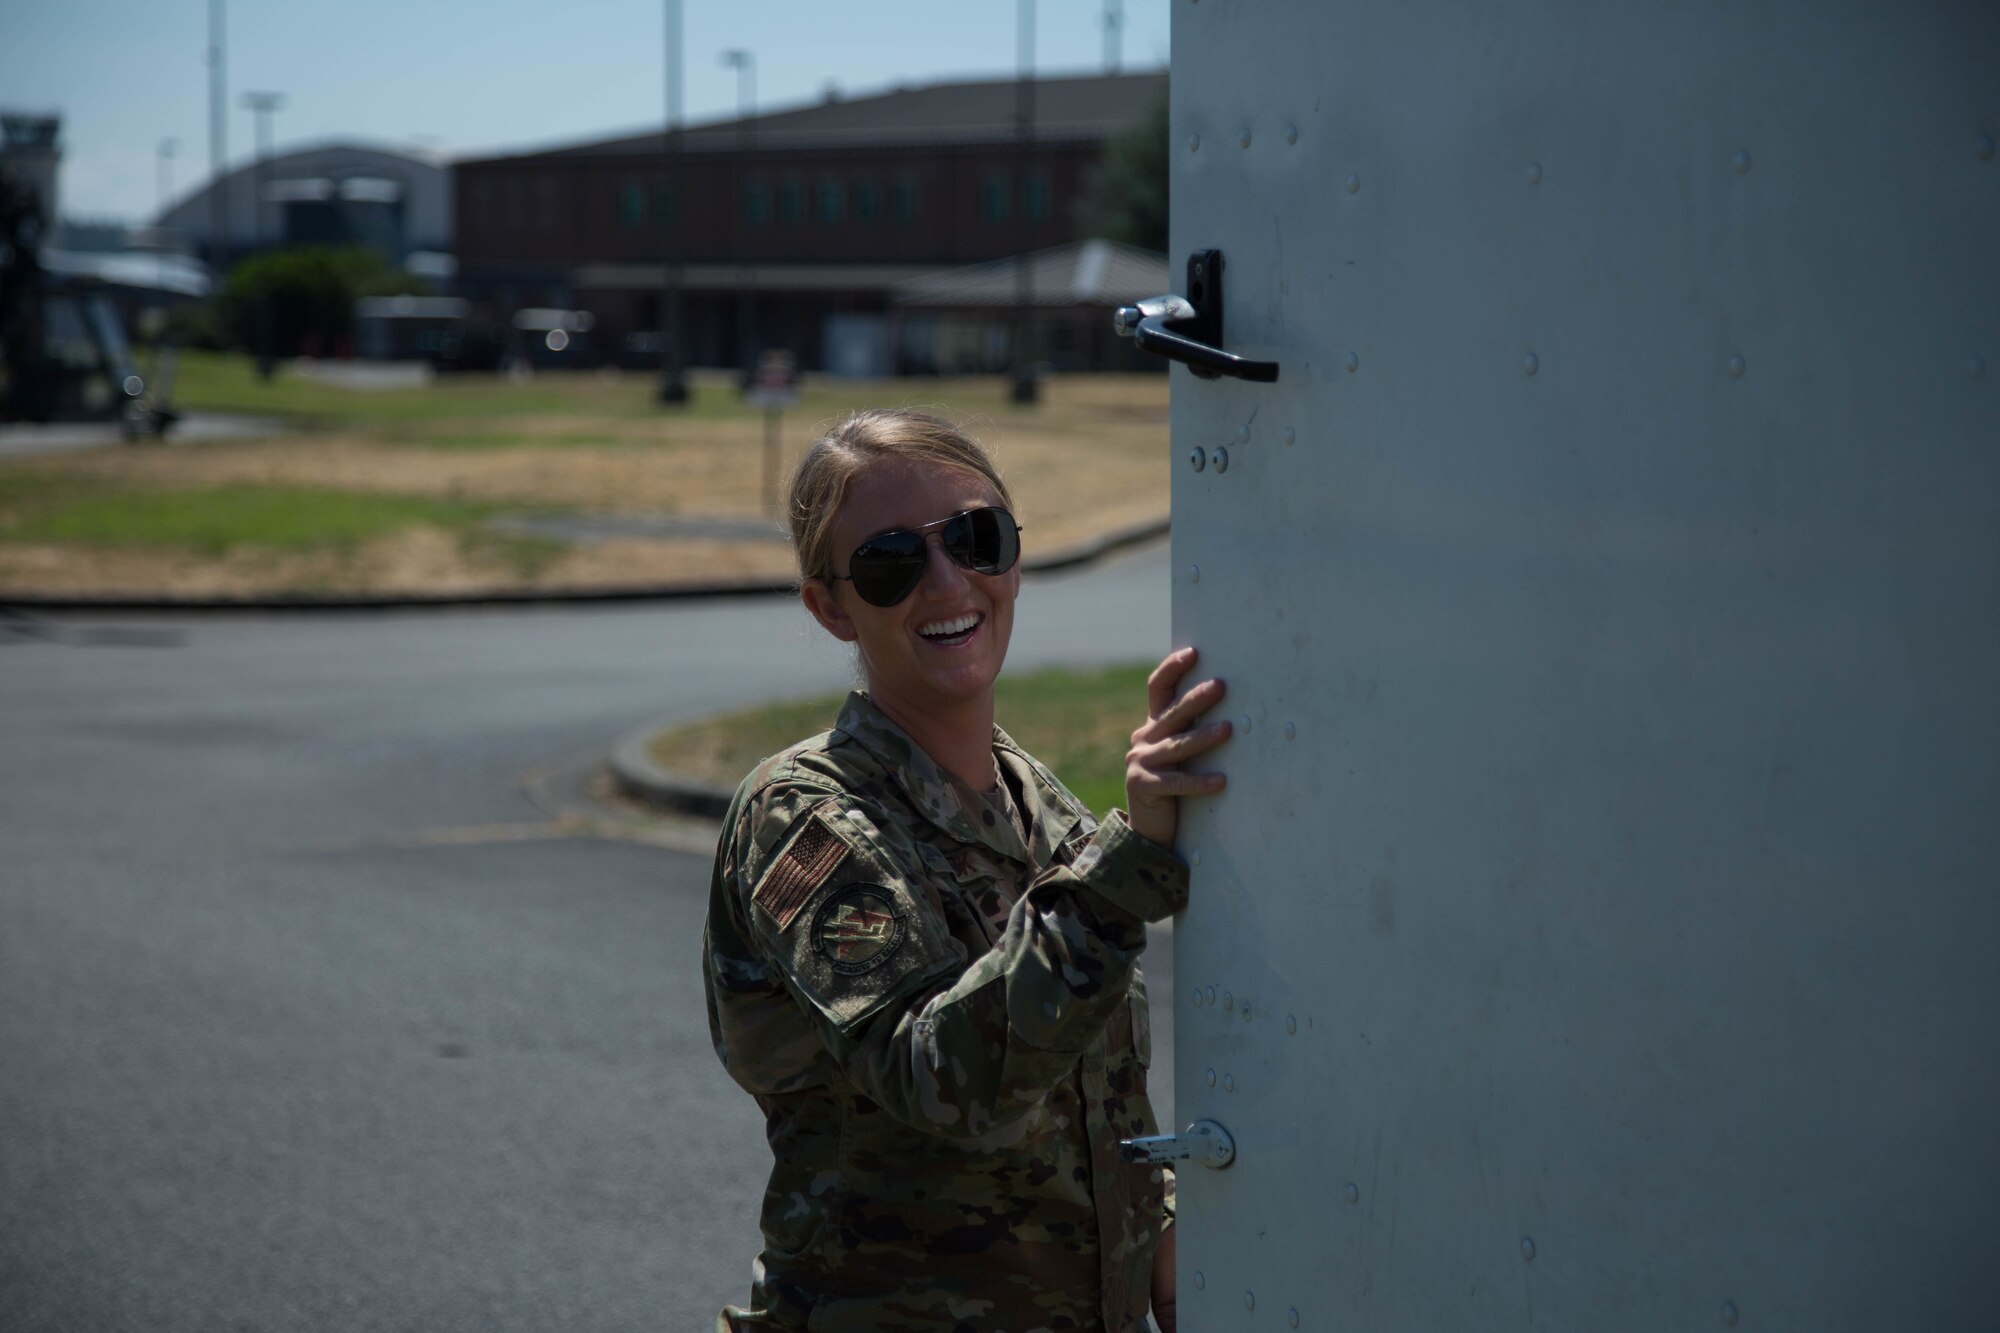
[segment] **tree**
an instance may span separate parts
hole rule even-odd
[[[231,270],[220,296],[222,322],[241,347],[256,346],[259,302],[267,298],[273,302],[273,351],[280,356],[295,356],[306,350],[331,355],[352,337],[354,300],[365,295],[425,294],[429,289],[422,280],[391,268],[375,251],[360,247],[298,247],[267,252],[242,261]]]
[[[1168,249],[1169,185],[1169,101],[1164,89],[1131,127],[1107,141],[1104,159],[1092,170],[1086,195],[1085,218],[1091,234],[1161,253]]]

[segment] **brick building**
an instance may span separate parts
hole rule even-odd
[[[966,266],[1086,240],[1082,208],[1089,175],[1108,139],[1140,119],[1151,101],[1166,97],[1166,74],[1160,72],[1036,80],[1032,137],[1025,150],[1017,136],[1017,84],[1011,80],[946,83],[851,98],[831,95],[815,105],[683,129],[669,140],[660,132],[454,164],[459,291],[488,315],[503,319],[520,306],[575,306],[596,315],[599,346],[615,350],[629,334],[660,329],[667,264],[678,272],[688,362],[695,365],[732,366],[760,346],[789,348],[806,368],[925,369],[936,318],[901,319],[895,293]],[[1107,353],[1052,334],[1033,349],[1059,366],[1095,364]],[[1004,356],[1007,318],[991,318],[982,361]]]

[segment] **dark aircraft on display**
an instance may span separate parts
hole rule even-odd
[[[120,307],[196,298],[207,291],[208,276],[189,260],[166,256],[68,253],[47,246],[48,226],[38,197],[0,170],[0,421],[115,421],[128,439],[163,436],[180,415],[169,405],[176,349],[163,343],[150,374],[141,373],[129,341]]]

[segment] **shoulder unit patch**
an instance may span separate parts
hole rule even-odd
[[[781,930],[787,929],[810,897],[839,867],[850,851],[844,839],[829,826],[821,815],[814,814],[763,878],[753,893],[753,901],[771,915]]]
[[[867,973],[887,962],[902,945],[908,926],[887,888],[879,885],[856,884],[832,893],[815,913],[812,928],[812,946],[833,970],[846,976]]]

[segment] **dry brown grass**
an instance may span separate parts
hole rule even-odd
[[[635,417],[627,412],[578,413],[307,431],[268,440],[155,448],[116,448],[10,463],[87,487],[127,493],[249,484],[436,497],[524,510],[553,509],[628,515],[674,514],[762,520],[762,422],[755,417],[692,419]],[[275,552],[239,547],[217,557],[172,550],[0,542],[0,596],[6,592],[229,595],[298,592],[456,592],[503,587],[570,589],[788,576],[788,551],[778,543],[629,538],[584,545],[525,563],[502,546],[434,528],[411,528],[344,549]],[[1001,408],[992,385],[964,395],[985,405],[966,411],[923,382],[883,383],[881,404],[923,406],[959,420],[991,450],[1014,491],[1031,556],[1165,516],[1168,506],[1167,380],[1163,375],[1053,378],[1036,409]],[[782,459],[787,468],[825,423],[794,412],[783,418]],[[504,431],[505,444],[492,448],[477,444],[481,431]]]

